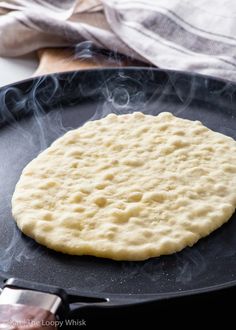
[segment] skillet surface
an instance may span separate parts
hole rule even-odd
[[[164,256],[141,262],[119,262],[91,257],[73,257],[54,252],[39,245],[19,232],[11,216],[11,197],[22,170],[26,164],[67,130],[81,126],[85,121],[102,118],[111,112],[120,114],[137,111],[155,115],[163,111],[169,111],[180,117],[201,121],[210,128],[230,136],[236,139],[236,88],[232,83],[213,79],[208,77],[178,72],[143,68],[125,68],[120,69],[103,69],[64,73],[36,78],[4,87],[0,91],[0,229],[0,270],[3,276],[12,276],[42,283],[51,284],[82,294],[101,296],[121,296],[125,299],[134,301],[144,298],[152,299],[159,297],[177,296],[181,292],[187,293],[189,290],[204,291],[219,285],[236,285],[236,215],[225,225],[193,246],[171,256]]]

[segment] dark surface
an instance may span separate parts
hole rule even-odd
[[[11,215],[11,197],[22,170],[26,164],[67,130],[81,126],[87,120],[99,119],[111,112],[120,114],[137,111],[155,115],[163,111],[169,111],[180,117],[201,120],[207,127],[230,136],[236,139],[236,100],[235,85],[228,82],[218,81],[205,77],[173,72],[164,72],[152,69],[109,69],[67,73],[43,77],[5,87],[0,90],[0,181],[1,185],[0,212],[0,271],[16,277],[62,287],[73,293],[119,298],[125,303],[148,299],[161,298],[185,293],[189,290],[202,289],[228,283],[236,280],[236,218],[235,214],[228,223],[192,247],[171,256],[165,256],[141,262],[119,262],[91,257],[79,257],[65,255],[48,250],[21,234],[16,227]]]

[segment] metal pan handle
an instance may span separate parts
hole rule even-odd
[[[0,289],[0,329],[11,330],[48,330],[60,328],[64,324],[66,320],[70,320],[72,316],[74,321],[74,312],[91,306],[99,308],[116,306],[122,303],[119,297],[119,301],[114,301],[104,297],[99,297],[79,295],[71,290],[67,292],[62,289],[55,286],[23,280],[16,278],[3,278],[3,290]]]

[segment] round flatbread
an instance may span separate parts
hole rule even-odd
[[[209,234],[228,220],[234,212],[236,205],[236,142],[231,138],[212,131],[198,122],[178,118],[169,113],[162,113],[157,116],[145,115],[141,113],[119,115],[111,114],[100,120],[87,122],[83,127],[66,133],[26,166],[16,186],[12,201],[13,216],[22,232],[44,245],[57,251],[74,255],[91,255],[119,260],[142,260],[179,251],[187,246],[191,246],[201,238]]]

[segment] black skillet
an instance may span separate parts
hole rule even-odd
[[[112,112],[119,114],[138,111],[154,115],[167,110],[180,117],[202,121],[207,127],[230,136],[236,139],[236,84],[189,73],[142,68],[121,68],[117,69],[102,69],[56,74],[31,79],[4,87],[0,89],[0,196],[0,265],[3,293],[0,297],[0,319],[3,312],[13,315],[12,303],[27,305],[49,310],[63,319],[69,316],[70,306],[74,309],[92,305],[100,308],[139,304],[145,302],[158,301],[191,295],[192,296],[232,287],[236,285],[236,215],[229,222],[206,238],[201,240],[191,248],[186,248],[182,252],[169,256],[164,256],[140,262],[119,262],[87,256],[80,257],[64,255],[50,250],[41,246],[19,232],[11,215],[11,197],[22,170],[26,164],[67,130],[81,126],[87,121],[101,118]],[[45,292],[50,293],[47,297],[55,305],[54,309],[40,302],[43,296],[34,297],[35,292]]]

